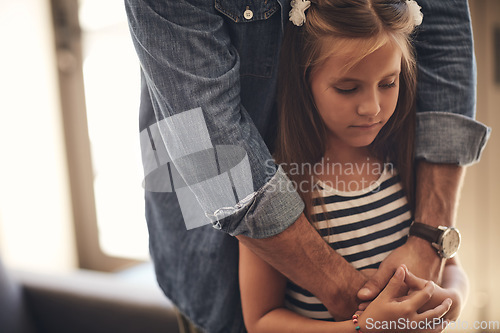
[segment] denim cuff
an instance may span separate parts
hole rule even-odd
[[[245,198],[244,203],[240,208],[237,207],[232,209],[231,215],[224,218],[215,223],[214,227],[228,233],[233,236],[242,235],[254,238],[265,238],[273,236],[280,233],[286,229],[296,221],[304,210],[305,205],[289,179],[283,169],[279,166],[276,172],[268,182],[257,191],[253,193],[251,197]]]
[[[438,163],[457,164],[461,166],[470,165],[479,161],[482,152],[490,135],[491,129],[483,124],[468,117],[462,115],[445,112],[421,112],[417,113],[416,140],[416,158],[425,160],[432,163]]]

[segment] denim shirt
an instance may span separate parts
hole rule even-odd
[[[278,54],[290,7],[289,1],[283,0],[155,0],[125,0],[130,30],[142,68],[142,90],[140,112],[140,132],[152,134],[154,124],[163,122],[162,144],[170,156],[185,156],[186,152],[215,151],[210,147],[235,146],[243,149],[252,185],[247,195],[235,195],[239,200],[233,205],[217,207],[215,198],[220,197],[219,188],[196,186],[189,179],[206,179],[207,167],[199,167],[197,158],[170,158],[169,170],[175,169],[191,190],[193,209],[180,207],[175,191],[145,191],[146,213],[150,239],[150,249],[160,287],[185,315],[208,332],[244,332],[238,284],[238,242],[232,236],[240,234],[255,238],[269,237],[280,233],[293,223],[302,212],[304,205],[297,193],[289,190],[291,184],[281,168],[272,163],[271,155],[277,124],[275,96]],[[419,71],[416,157],[433,162],[466,165],[477,162],[489,135],[489,129],[475,120],[475,69],[469,12],[466,0],[419,0],[425,18],[415,41]],[[198,204],[212,224],[186,230],[185,219],[201,219],[200,215],[190,215]],[[205,127],[201,128],[181,119],[203,120]],[[183,117],[190,110],[197,110],[192,118]]]

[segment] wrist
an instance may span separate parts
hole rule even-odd
[[[435,249],[430,242],[417,236],[409,235],[406,243],[408,244],[413,252],[419,256],[424,257],[432,261],[440,261],[441,257],[437,253]]]
[[[362,319],[361,316],[362,315],[354,314],[351,319],[354,328],[353,332],[358,333],[367,333],[366,328],[366,323],[363,317]]]
[[[334,316],[338,320],[346,320],[351,319],[352,314],[357,310],[360,302],[356,297],[357,293],[363,286],[367,282],[367,278],[357,270],[353,270],[352,274],[348,271],[343,274],[344,283],[334,279],[335,283],[327,283],[323,284],[325,289],[324,291],[324,295],[328,295],[326,299],[320,299],[329,310],[334,309],[338,309]],[[345,306],[340,310],[338,304],[344,304]]]
[[[453,220],[453,218],[449,216],[443,216],[439,217],[433,216],[427,216],[424,214],[420,215],[415,215],[414,221],[415,221],[434,227],[444,226],[449,227],[454,225]]]
[[[427,280],[432,280],[436,283],[440,281],[440,273],[445,262],[445,260],[441,258],[434,247],[428,241],[416,236],[412,236],[410,235],[406,243],[406,245],[410,247],[410,249],[414,256],[418,257],[420,262],[426,263],[428,269],[426,270],[427,276],[418,276]]]
[[[435,227],[417,221],[413,221],[408,232],[410,236],[416,236],[429,242],[434,247],[441,258],[449,259],[455,256],[460,246],[461,240],[461,236],[459,230],[454,227],[441,226]]]

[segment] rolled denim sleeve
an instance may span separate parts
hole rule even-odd
[[[158,123],[158,128],[173,167],[197,200],[207,223],[232,235],[244,235],[255,238],[269,237],[283,231],[296,220],[305,206],[296,191],[291,190],[290,181],[282,170],[274,163],[267,147],[248,113],[240,102],[240,57],[232,42],[225,21],[215,9],[213,2],[204,0],[172,1],[125,0],[131,34],[136,49]],[[230,169],[232,161],[221,161],[224,147],[235,147],[244,153],[236,173],[223,177],[222,169]],[[236,183],[250,181],[250,186],[243,186],[244,191],[234,187]],[[268,5],[267,1],[258,5]]]
[[[467,165],[477,162],[488,139],[490,131],[488,127],[475,120],[476,94],[476,72],[471,23],[467,0],[420,0],[421,10],[424,15],[424,20],[417,33],[415,44],[417,55],[418,76],[417,103],[416,157],[435,163],[449,163],[461,165]]]

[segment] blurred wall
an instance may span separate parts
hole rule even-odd
[[[500,225],[498,221],[500,214],[500,175],[498,171],[500,167],[500,157],[499,153],[500,141],[498,134],[500,127],[500,83],[494,80],[494,66],[500,66],[500,60],[493,50],[494,42],[493,36],[495,27],[500,27],[500,1],[492,0],[469,0],[473,25],[478,74],[477,105],[477,119],[494,129],[480,163],[468,168],[459,208],[457,223],[462,233],[463,243],[459,253],[463,264],[470,278],[471,286],[471,293],[461,320],[471,323],[475,320],[493,321],[500,321],[500,287],[497,282],[500,275],[499,259],[500,247]]]

